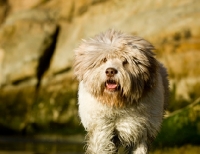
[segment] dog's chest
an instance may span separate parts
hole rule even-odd
[[[79,90],[79,115],[81,119],[81,121],[84,127],[87,129],[92,127],[92,125],[95,125],[99,123],[115,123],[120,122],[125,120],[126,122],[130,124],[134,121],[136,122],[137,120],[138,119],[134,117],[139,117],[139,113],[140,114],[138,110],[133,108],[121,109],[114,109],[103,104],[99,102],[89,93],[86,90],[82,84],[83,83],[80,83]],[[128,122],[127,120],[128,118]]]
[[[79,88],[78,98],[79,110],[79,115],[81,119],[81,121],[84,127],[87,128],[90,124],[95,122],[98,118],[98,117],[106,112],[109,112],[106,110],[108,110],[104,105],[100,103],[89,93],[87,91],[83,85],[83,83],[80,83]]]

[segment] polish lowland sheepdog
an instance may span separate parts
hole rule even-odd
[[[78,95],[79,113],[82,124],[88,133],[86,137],[87,141],[87,145],[86,154],[111,154],[118,153],[120,147],[129,153],[140,154],[144,154],[148,153],[149,145],[156,136],[160,128],[163,118],[164,110],[167,102],[168,92],[168,82],[166,68],[156,60],[153,52],[154,48],[150,43],[140,37],[129,35],[113,30],[109,30],[104,33],[99,34],[93,38],[87,40],[83,40],[79,47],[75,51],[75,58],[74,71],[76,76],[79,81],[79,90]]]

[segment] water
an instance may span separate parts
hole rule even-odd
[[[54,137],[34,137],[14,136],[0,136],[0,154],[84,154],[84,145],[83,141],[84,137],[71,136],[73,137],[69,138],[68,136],[66,140],[66,138]],[[160,153],[165,154],[177,154],[181,153],[186,154],[190,153],[193,154],[199,154],[200,148],[200,146],[188,145],[184,145],[186,146],[179,147],[156,149],[155,150],[150,152],[150,154],[156,154]]]
[[[0,154],[84,154],[83,145],[84,147],[83,142],[77,141],[73,141],[62,139],[54,139],[26,137],[19,137],[13,136],[15,137],[0,136]]]

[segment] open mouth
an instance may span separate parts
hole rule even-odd
[[[112,79],[108,79],[105,84],[107,90],[111,91],[115,91],[119,89],[119,86],[116,81]]]

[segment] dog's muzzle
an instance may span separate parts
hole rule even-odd
[[[119,72],[114,68],[107,68],[105,72],[108,79],[106,80],[105,85],[107,90],[112,91],[110,92],[117,91],[119,89],[119,85],[115,79],[114,80],[114,76]]]

